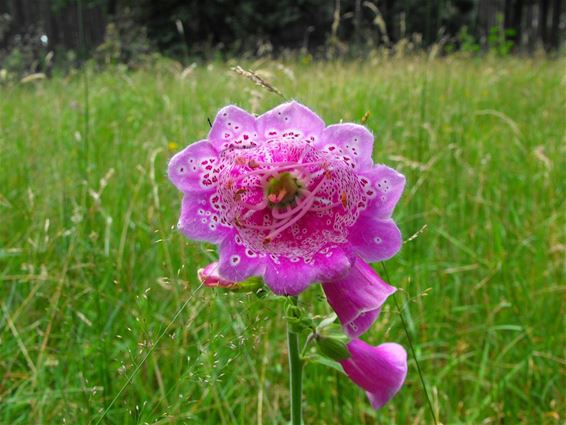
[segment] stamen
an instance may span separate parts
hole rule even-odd
[[[247,160],[245,157],[239,156],[235,158],[235,163],[238,165],[246,165],[248,161]]]
[[[345,191],[344,190],[341,194],[341,202],[344,209],[346,209],[348,204],[347,197],[347,195]]]
[[[273,218],[281,219],[284,219],[289,217],[293,215],[302,209],[304,203],[297,202],[297,206],[294,208],[289,209],[285,212],[279,212],[276,207],[271,210]],[[302,201],[307,198],[303,197],[302,197],[301,198],[296,201]]]
[[[309,212],[309,208],[312,204],[314,202],[312,198],[309,201],[305,202],[304,206],[299,214],[287,221],[286,223],[270,233],[265,239],[264,242],[265,244],[265,240],[271,240],[302,218],[303,216]]]
[[[236,202],[240,202],[241,200],[242,195],[246,192],[246,190],[245,188],[241,188],[237,190],[234,195],[234,198]]]
[[[268,170],[264,169],[255,170],[248,173],[243,174],[237,177],[236,181],[249,176],[259,174],[266,174],[275,175],[287,170],[291,170],[303,168],[318,165],[324,164],[328,161],[314,161],[316,162],[304,163],[290,163],[287,165],[276,167]],[[273,165],[271,164],[265,164],[268,165]]]
[[[300,212],[278,228],[271,232],[266,238],[271,240],[302,218],[306,214],[308,213],[310,208],[315,200],[315,196],[318,191],[322,186],[325,181],[322,178],[321,180],[312,192],[311,195],[305,198],[306,199],[299,209]]]

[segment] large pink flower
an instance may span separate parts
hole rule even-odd
[[[373,136],[365,127],[355,124],[337,124],[326,127],[321,118],[297,101],[281,105],[257,118],[234,106],[227,106],[218,112],[207,139],[191,145],[173,157],[169,165],[169,178],[184,194],[178,227],[188,238],[219,244],[219,275],[226,280],[240,281],[252,276],[261,276],[275,294],[296,295],[314,282],[339,282],[351,272],[354,279],[358,274],[352,267],[356,262],[385,260],[396,254],[401,245],[401,234],[390,216],[404,188],[404,176],[384,165],[372,165]],[[352,291],[356,291],[356,282],[350,282]]]

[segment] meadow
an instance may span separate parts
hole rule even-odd
[[[195,272],[216,255],[212,247],[186,240],[175,229],[182,195],[166,180],[167,161],[176,150],[207,136],[208,122],[223,105],[233,103],[259,114],[283,100],[229,70],[235,63],[201,64],[185,69],[173,62],[163,60],[136,72],[117,67],[79,71],[63,77],[0,86],[0,424],[285,424],[288,419],[288,376],[283,301],[250,293],[231,293],[200,287]],[[566,421],[565,216],[566,174],[566,64],[564,59],[492,58],[374,58],[364,62],[261,61],[239,65],[258,70],[286,95],[310,106],[328,123],[359,120],[369,111],[368,127],[375,133],[374,161],[395,167],[407,176],[407,188],[394,214],[406,241],[399,255],[385,263],[392,284],[400,288],[397,298],[407,327],[403,328],[399,310],[389,300],[377,324],[363,338],[371,342],[395,341],[407,346],[406,330],[411,336],[436,418],[442,424],[558,424]],[[374,412],[362,391],[338,372],[314,363],[306,367],[304,424],[430,424],[434,422],[412,357],[405,387],[384,409]],[[319,286],[311,287],[300,299],[308,309],[322,316],[329,312]]]

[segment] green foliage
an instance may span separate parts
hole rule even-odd
[[[481,49],[481,47],[477,41],[476,41],[475,37],[470,34],[467,26],[463,26],[460,31],[458,37],[460,44],[460,50],[465,53],[472,54],[478,53]]]
[[[502,57],[509,55],[513,47],[513,41],[510,40],[515,34],[515,30],[511,29],[504,29],[503,24],[503,15],[499,14],[497,16],[497,25],[490,28],[489,33],[487,38],[487,42],[489,51],[494,53],[499,56]]]
[[[152,45],[147,35],[147,30],[144,26],[137,24],[135,13],[130,9],[125,9],[118,14],[107,24],[104,37],[104,41],[95,49],[93,56],[95,60],[102,64],[123,64],[133,67],[139,66],[147,61],[153,49]]]
[[[286,424],[288,399],[285,312],[279,299],[199,288],[196,271],[214,258],[210,247],[187,241],[175,228],[182,196],[167,180],[166,166],[174,150],[207,136],[209,118],[229,102],[259,113],[281,101],[229,70],[234,65],[263,72],[281,91],[309,105],[329,123],[360,120],[366,111],[372,111],[367,124],[376,136],[374,160],[397,168],[407,176],[407,189],[394,214],[406,241],[400,254],[387,263],[391,283],[400,288],[397,294],[439,419],[443,424],[557,424],[565,417],[564,332],[564,244],[566,183],[563,61],[487,57],[483,60],[376,58],[374,62],[282,63],[209,63],[186,70],[166,59],[132,73],[119,68],[88,72],[88,133],[83,125],[86,109],[83,73],[0,88],[0,424],[94,424],[113,400],[103,424]],[[373,412],[363,391],[353,385],[329,359],[307,351],[305,424],[431,424],[414,362],[410,360],[406,386],[384,409]],[[373,344],[391,341],[408,344],[393,302],[387,302],[376,325],[362,338]],[[301,296],[300,305],[322,318],[331,313],[317,285]]]

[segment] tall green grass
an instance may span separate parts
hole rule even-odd
[[[281,100],[229,71],[230,64],[212,63],[184,72],[174,63],[164,62],[138,72],[89,70],[88,131],[85,126],[84,80],[80,74],[0,88],[0,424],[170,424],[284,424],[289,419],[285,330],[281,302],[248,294],[230,294],[199,287],[194,273],[214,256],[212,248],[185,240],[175,229],[181,196],[166,179],[166,164],[173,151],[207,135],[208,119],[224,104],[233,103],[260,113]],[[495,60],[448,59],[430,60],[418,58],[355,63],[258,63],[246,65],[258,69],[284,93],[311,106],[328,122],[359,121],[366,111],[372,112],[367,124],[376,136],[374,158],[407,174],[407,189],[394,215],[407,240],[400,254],[386,264],[392,283],[402,289],[398,296],[437,416],[443,424],[518,423],[563,423],[565,419],[565,296],[566,82],[564,61],[517,59]],[[306,424],[424,424],[433,421],[412,359],[405,388],[383,410],[374,413],[361,390],[343,376],[316,364],[306,367]],[[365,339],[376,344],[386,340],[408,344],[397,310],[391,301]],[[320,315],[329,312],[317,285],[301,297],[306,307]]]

